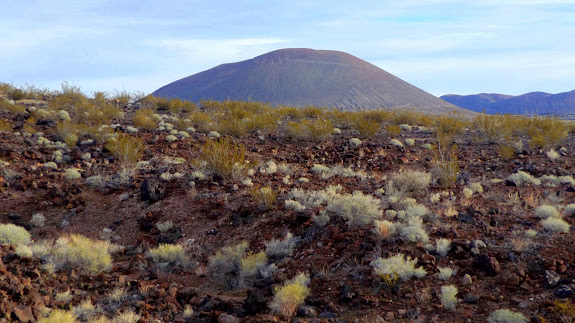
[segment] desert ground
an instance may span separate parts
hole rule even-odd
[[[57,93],[14,93],[15,89],[5,85],[0,102],[0,320],[4,322],[494,322],[571,322],[575,316],[574,215],[575,211],[575,126],[557,119],[504,116],[425,115],[409,109],[345,112],[315,108],[270,107],[263,103],[205,101],[198,105],[186,101],[97,93],[89,98],[70,86]]]

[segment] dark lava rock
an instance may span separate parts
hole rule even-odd
[[[411,309],[407,310],[407,311],[404,315],[405,318],[413,319],[418,317],[420,314],[421,310],[417,308],[415,309]]]
[[[513,187],[517,187],[517,184],[513,181],[510,180],[506,180],[505,183],[506,186]]]
[[[198,296],[198,293],[196,289],[192,287],[186,287],[181,290],[177,294],[176,298],[181,305],[184,306],[187,304],[190,304],[190,302],[193,298]]]
[[[214,298],[210,296],[206,296],[202,300],[198,306],[197,312],[204,313],[208,313],[214,311],[229,312],[234,308],[230,303],[226,302],[219,298]]]
[[[472,215],[465,213],[459,213],[458,216],[458,220],[459,222],[468,223],[473,223],[474,221],[474,219]]]
[[[160,233],[158,238],[157,240],[159,244],[174,244],[180,239],[182,235],[182,231],[181,227],[177,226],[174,226],[167,231],[163,233]]]
[[[491,276],[495,276],[496,275],[501,271],[501,267],[499,263],[495,257],[490,257],[485,255],[481,255],[476,258],[474,262],[474,266],[481,269],[485,271],[487,275]]]
[[[554,295],[560,298],[569,298],[575,296],[575,292],[572,287],[571,287],[567,285],[561,285],[554,291]]]
[[[351,287],[346,284],[343,284],[342,289],[340,293],[339,298],[341,302],[351,302],[357,295],[357,294]]]
[[[335,319],[337,316],[337,314],[332,312],[326,311],[318,315],[318,318],[325,319]]]
[[[507,255],[507,259],[508,257],[509,261],[514,262],[518,262],[519,260],[518,256],[513,252],[509,252]]]
[[[265,297],[262,291],[255,289],[251,289],[247,291],[247,296],[242,306],[247,316],[248,315],[255,315],[266,310],[267,306]]]
[[[148,201],[153,203],[162,199],[165,197],[166,189],[165,184],[156,179],[146,179],[141,186],[140,193],[140,197],[142,201]]]
[[[463,298],[465,302],[471,304],[475,304],[478,302],[479,298],[480,297],[476,294],[470,293],[466,293]]]
[[[313,215],[313,213],[312,212],[308,210],[304,210],[304,211],[296,213],[296,222],[300,224],[302,224],[307,222],[312,219]]]
[[[314,306],[303,305],[298,308],[297,315],[299,317],[305,317],[309,318],[316,317],[317,315],[317,311]]]
[[[13,213],[9,214],[8,213],[8,218],[13,221],[17,221],[21,219],[22,217],[21,215]]]
[[[536,260],[529,262],[527,265],[527,270],[531,273],[545,274],[544,273],[545,262],[541,260]]]
[[[31,306],[19,305],[13,309],[14,316],[17,317],[20,322],[34,322],[35,320],[34,316],[32,312]]]
[[[546,269],[545,274],[546,283],[549,288],[553,288],[558,286],[561,279],[561,277],[555,271],[551,270],[547,270]]]
[[[142,216],[137,219],[137,222],[140,227],[141,230],[146,231],[150,231],[153,227],[154,229],[154,223],[152,219],[150,217],[146,216]]]
[[[36,125],[43,126],[51,127],[55,127],[56,126],[56,122],[52,120],[48,120],[40,119],[36,122]]]
[[[238,323],[242,321],[238,318],[232,315],[225,313],[223,313],[218,316],[218,323]]]

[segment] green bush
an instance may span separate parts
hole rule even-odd
[[[489,115],[482,113],[477,115],[474,119],[472,123],[474,127],[485,140],[488,143],[501,143],[505,141],[510,141],[512,134],[514,128],[511,123],[511,119],[509,116]]]
[[[535,215],[539,218],[544,219],[552,217],[555,218],[560,218],[560,214],[556,208],[550,205],[541,205],[535,209]]]
[[[62,237],[57,240],[54,245],[47,250],[47,256],[49,263],[53,265],[57,268],[77,268],[92,274],[96,274],[109,268],[112,262],[112,258],[110,254],[111,245],[106,241],[95,241],[81,235],[75,234]]]
[[[29,232],[25,229],[23,227],[17,226],[13,224],[0,224],[0,244],[28,245],[31,241],[31,236]]]
[[[537,186],[541,184],[541,180],[538,179],[527,173],[522,171],[518,171],[518,172],[513,174],[508,177],[507,176],[507,180],[512,182],[516,184],[518,186],[520,186],[524,184],[531,184],[535,186]]]
[[[239,274],[242,261],[246,253],[248,246],[247,242],[244,241],[234,246],[225,247],[220,250],[214,255],[209,257],[208,268],[212,275],[217,279],[217,283],[228,289],[233,289],[241,285]]]
[[[50,315],[48,317],[39,319],[37,323],[74,323],[79,322],[71,311],[66,311],[58,309],[56,309],[51,311]]]
[[[458,292],[457,288],[456,287],[452,285],[447,285],[449,286],[442,286],[441,289],[441,293],[440,297],[441,303],[445,309],[452,311],[455,310],[455,307],[458,302],[458,300],[456,296]]]
[[[335,196],[333,199],[329,200],[326,209],[327,211],[342,217],[347,221],[350,226],[356,226],[371,224],[373,221],[382,217],[383,213],[379,208],[379,201],[370,195],[366,195],[359,191],[354,191],[353,194],[344,194]]]
[[[244,177],[247,172],[246,148],[242,145],[233,143],[230,139],[220,139],[218,140],[208,140],[204,145],[200,147],[200,155],[198,159],[201,165],[202,163],[208,172],[224,177],[222,178],[233,179]]]
[[[525,316],[520,313],[514,312],[507,309],[500,309],[490,314],[487,320],[488,323],[525,323],[529,321]]]
[[[541,225],[548,231],[553,232],[559,232],[566,233],[570,231],[570,227],[569,223],[560,218],[550,217],[541,221]]]
[[[135,127],[140,128],[146,130],[151,130],[156,128],[158,123],[154,117],[155,111],[151,109],[146,108],[142,109],[136,111],[132,119]]]
[[[286,282],[283,286],[276,289],[275,291],[273,300],[269,306],[272,311],[273,312],[280,315],[285,318],[292,317],[297,308],[303,303],[305,299],[310,293],[309,287],[307,286],[309,283],[309,276],[303,274],[299,274],[293,279]]]
[[[429,173],[413,170],[408,170],[393,174],[391,178],[393,182],[393,186],[401,192],[410,193],[418,193],[424,191],[428,187],[431,180],[431,176]]]
[[[298,239],[288,232],[285,238],[281,240],[277,239],[273,239],[270,241],[265,242],[266,249],[265,250],[265,254],[271,258],[280,259],[287,256],[292,256],[294,249],[297,243]]]
[[[414,277],[420,278],[426,275],[426,271],[421,267],[415,268],[416,260],[411,260],[410,256],[406,257],[401,252],[395,255],[388,258],[379,258],[372,262],[371,265],[376,273],[381,276],[395,276],[403,281],[406,281]]]
[[[434,151],[434,162],[435,166],[434,170],[439,180],[439,183],[444,187],[449,188],[454,186],[457,181],[459,173],[459,163],[457,155],[458,150],[456,145],[452,145],[449,147],[439,145]]]
[[[557,118],[547,117],[537,117],[529,119],[529,123],[527,127],[527,133],[530,138],[528,144],[533,149],[541,149],[552,148],[560,144],[568,135],[568,128],[565,122]]]
[[[311,120],[307,119],[299,122],[289,122],[286,129],[288,137],[296,141],[311,142],[317,143],[323,141],[329,137],[332,133],[334,127],[331,121],[327,119],[321,119]]]
[[[189,264],[190,260],[183,246],[179,244],[160,244],[158,248],[148,250],[151,257],[155,263],[173,263],[174,265],[185,266]]]
[[[277,192],[269,187],[262,187],[264,188],[254,189],[250,192],[251,199],[252,198],[258,207],[260,209],[264,211],[271,209],[276,200]]]
[[[123,165],[128,165],[136,163],[141,157],[143,153],[145,146],[142,139],[138,138],[125,134],[122,134],[114,140],[110,140],[106,146],[106,147],[119,163]]]

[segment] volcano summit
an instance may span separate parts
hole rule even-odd
[[[246,100],[266,102],[275,105],[333,107],[343,110],[374,109],[393,107],[403,107],[414,108],[422,112],[441,113],[453,110],[466,111],[434,96],[408,83],[372,64],[344,52],[325,50],[301,49],[281,49],[244,61],[220,65],[211,69],[189,76],[164,86],[154,92],[155,96],[186,99],[198,102],[202,99],[223,100]]]

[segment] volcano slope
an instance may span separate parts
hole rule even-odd
[[[575,212],[575,137],[568,124],[549,119],[486,117],[500,134],[514,122],[514,145],[488,137],[490,127],[466,128],[465,120],[399,112],[345,113],[312,109],[274,109],[252,102],[207,102],[204,111],[176,112],[135,109],[136,103],[117,108],[100,97],[91,99],[61,92],[45,101],[1,102],[0,249],[0,317],[6,321],[32,321],[48,316],[66,323],[65,314],[79,321],[174,322],[346,322],[478,322],[497,315],[535,321],[538,316],[556,323],[573,306],[575,261],[571,247],[575,242],[571,227]],[[241,124],[265,115],[280,117],[257,125],[246,132],[237,132],[238,125],[210,121],[209,117],[234,120]],[[373,121],[379,126],[369,135],[356,119]],[[107,112],[88,119],[90,105]],[[536,129],[563,129],[553,135]],[[150,119],[142,118],[142,110],[152,112]],[[72,98],[85,104],[66,105]],[[29,231],[31,240],[19,229],[12,224]]]
[[[342,110],[374,109],[403,106],[431,113],[443,113],[451,111],[466,111],[434,96],[365,61],[344,52],[334,51],[291,48],[278,50],[241,62],[220,65],[211,69],[187,77],[164,86],[154,92],[154,96],[191,100],[197,102],[202,99],[215,100],[235,100],[267,102],[274,105],[332,107]]]

